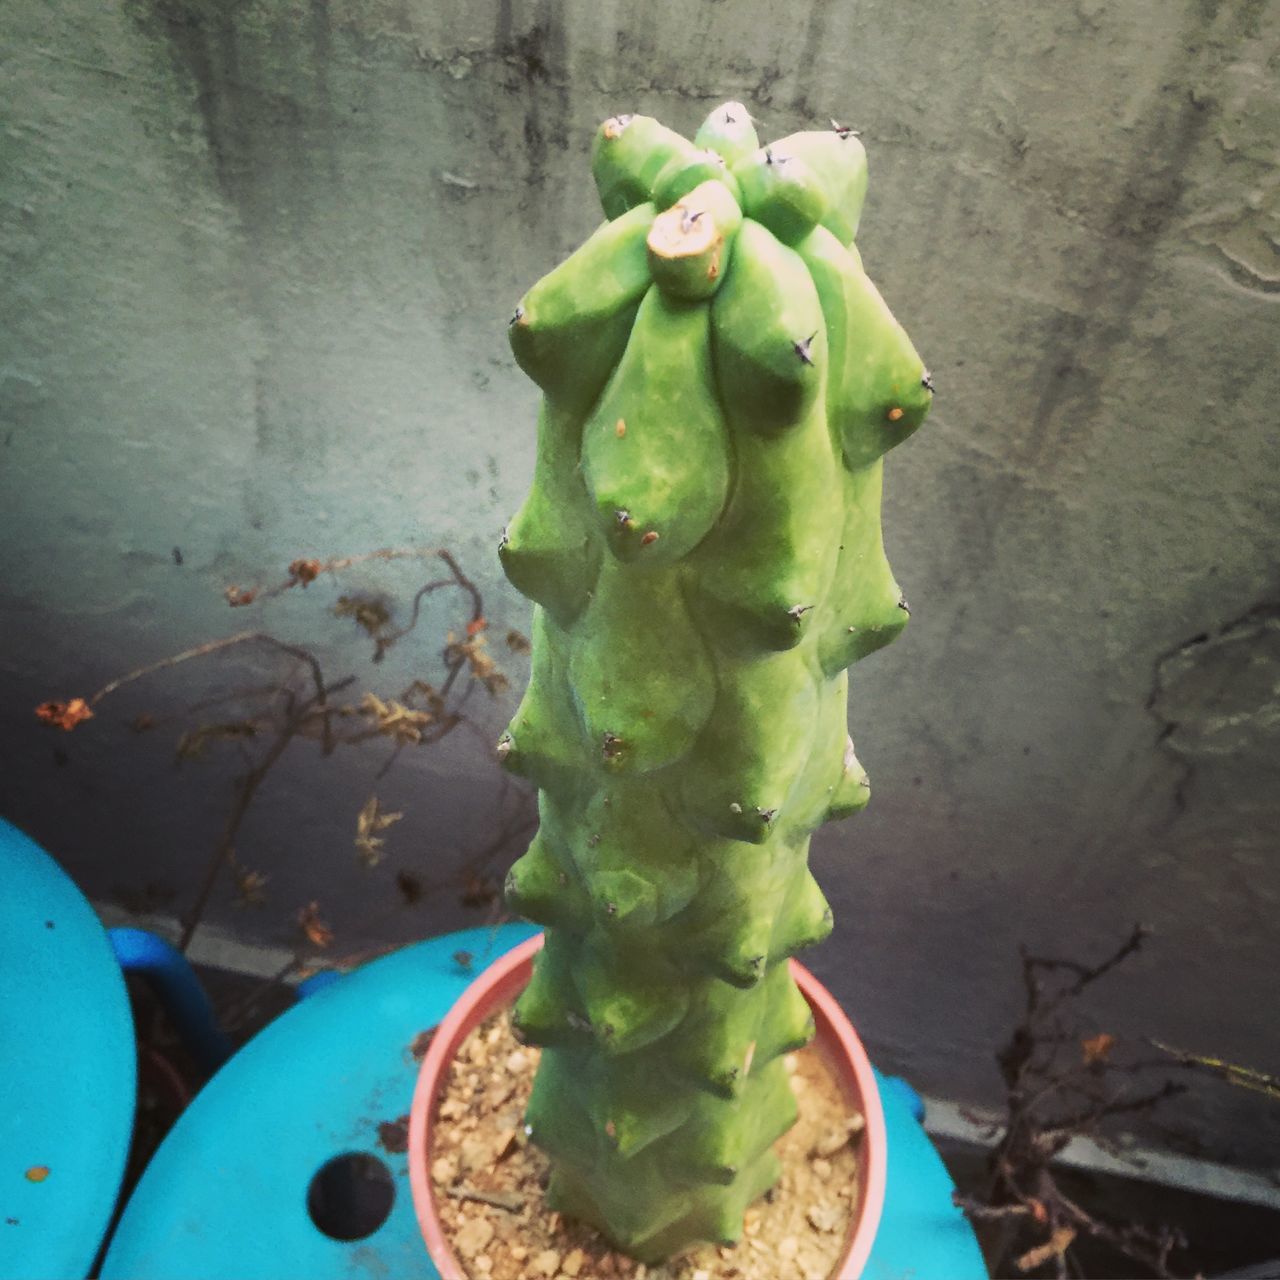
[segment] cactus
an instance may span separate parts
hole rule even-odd
[[[508,904],[547,929],[546,945],[512,1017],[519,1037],[544,1049],[526,1119],[553,1164],[547,1199],[643,1261],[656,1261],[695,1241],[736,1241],[746,1208],[779,1174],[772,1145],[796,1117],[782,1055],[808,1042],[814,1024],[785,961],[830,931],[833,915],[806,864],[812,830],[863,808],[870,790],[847,733],[847,665],[895,638],[908,614],[884,555],[880,530],[881,455],[919,428],[932,398],[929,374],[863,269],[853,241],[866,182],[865,150],[849,129],[801,133],[761,148],[745,107],[731,102],[713,112],[692,143],[646,116],[612,118],[596,134],[592,167],[607,221],[523,298],[508,327],[516,361],[544,392],[532,489],[504,536],[500,553],[508,578],[535,603],[531,684],[498,748],[505,765],[539,787],[540,831],[506,880]]]

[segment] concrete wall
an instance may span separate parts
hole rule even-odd
[[[818,838],[814,858],[840,925],[813,963],[850,1007],[881,1062],[934,1092],[980,1100],[996,1090],[990,1053],[1017,1005],[1015,943],[1097,957],[1140,918],[1158,927],[1151,947],[1097,996],[1100,1023],[1280,1070],[1271,985],[1279,968],[1280,641],[1276,397],[1280,9],[1261,0],[1073,0],[1069,3],[709,0],[700,4],[485,0],[451,6],[405,0],[13,0],[6,6],[0,223],[6,334],[0,362],[0,702],[0,810],[36,834],[102,899],[145,888],[180,910],[221,820],[230,765],[173,770],[169,742],[127,736],[136,710],[164,711],[229,669],[150,685],[66,739],[34,724],[36,701],[90,691],[118,672],[244,624],[220,599],[223,586],[278,573],[295,556],[447,541],[482,580],[495,619],[526,626],[525,604],[500,583],[492,546],[529,477],[535,395],[508,358],[503,326],[515,299],[598,220],[586,162],[591,131],[613,111],[644,110],[689,131],[718,100],[743,98],[774,136],[836,117],[861,129],[873,166],[862,253],[937,377],[938,401],[927,429],[890,461],[886,513],[889,554],[914,606],[906,636],[855,672],[855,736],[876,788],[869,813]],[[384,886],[353,864],[349,826],[380,759],[319,756],[304,744],[254,811],[240,854],[272,875],[270,904],[251,914],[218,897],[212,918],[250,939],[280,940],[295,905],[317,897],[348,941]],[[411,811],[392,835],[393,858],[438,871],[483,835],[494,782],[482,755],[470,748],[422,755],[385,782],[385,807]],[[1240,1163],[1274,1163],[1280,1107],[1211,1087],[1178,1109],[1175,1141]],[[413,576],[384,566],[263,605],[252,624],[317,644],[337,674],[366,662],[358,636],[324,617],[339,588],[413,589]],[[422,644],[369,674],[385,693],[431,664],[440,628],[459,616],[441,608],[424,624]],[[451,899],[414,918],[418,930],[464,919]],[[402,921],[362,932],[399,937]]]

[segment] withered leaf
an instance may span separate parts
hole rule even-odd
[[[306,937],[313,945],[323,948],[329,946],[333,941],[335,936],[331,928],[321,918],[319,913],[320,909],[317,901],[313,901],[298,911],[297,921]]]
[[[384,855],[385,840],[378,834],[403,818],[403,812],[385,813],[380,811],[377,795],[372,793],[358,815],[356,835],[354,843],[359,859],[370,867],[378,865]]]
[[[1086,1038],[1081,1041],[1084,1064],[1089,1065],[1106,1061],[1115,1044],[1115,1036],[1104,1032],[1092,1037]]]
[[[317,578],[323,567],[319,560],[312,558],[303,559],[299,558],[291,562],[288,569],[290,577],[304,587]]]
[[[1054,1258],[1062,1256],[1077,1236],[1075,1229],[1068,1226],[1062,1226],[1055,1230],[1048,1241],[1042,1245],[1029,1250],[1015,1259],[1015,1265],[1023,1272],[1031,1271]]]
[[[402,870],[396,874],[396,886],[404,901],[408,905],[413,905],[423,897],[425,889],[420,879],[411,873]]]
[[[94,713],[84,698],[74,698],[67,701],[52,701],[41,704],[35,710],[36,717],[43,723],[70,732],[82,722],[93,717]]]
[[[391,619],[391,614],[388,604],[381,598],[374,596],[363,596],[343,595],[333,607],[334,615],[341,617],[351,617],[370,637],[378,638]]]

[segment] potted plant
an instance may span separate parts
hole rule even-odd
[[[501,559],[512,583],[535,602],[531,683],[498,751],[507,767],[539,787],[541,829],[506,881],[509,906],[547,929],[530,978],[527,953],[481,977],[435,1038],[416,1100],[410,1139],[419,1215],[435,1250],[443,1248],[425,1170],[440,1076],[462,1033],[528,981],[511,1014],[519,1037],[543,1051],[526,1116],[529,1135],[551,1158],[547,1203],[645,1262],[664,1258],[695,1241],[736,1241],[747,1209],[778,1177],[772,1146],[797,1114],[783,1057],[814,1036],[815,1014],[844,1060],[844,1074],[870,1117],[876,1110],[874,1082],[843,1016],[789,958],[829,934],[833,915],[806,862],[811,832],[866,805],[870,790],[847,730],[847,666],[896,637],[909,613],[884,555],[879,517],[883,454],[919,428],[933,398],[930,375],[862,267],[853,241],[867,180],[864,148],[849,128],[800,133],[761,148],[746,108],[731,102],[712,111],[692,143],[647,116],[613,117],[596,134],[592,167],[607,220],[574,254],[531,289],[511,318],[510,339],[518,364],[544,391],[532,492],[502,538]],[[837,1274],[857,1274],[873,1235],[884,1149],[867,1151],[870,1190]],[[458,1274],[456,1261],[439,1255],[443,1275]]]

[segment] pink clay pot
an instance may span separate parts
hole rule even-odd
[[[469,1033],[498,1010],[513,1003],[530,979],[534,957],[544,942],[541,933],[507,952],[479,975],[461,995],[435,1033],[421,1067],[410,1114],[408,1155],[413,1202],[429,1255],[444,1280],[465,1280],[465,1274],[451,1248],[438,1212],[430,1172],[436,1102],[444,1087],[453,1058]],[[816,1025],[815,1045],[836,1072],[850,1102],[862,1112],[866,1122],[859,1141],[861,1181],[848,1237],[830,1280],[857,1280],[869,1256],[881,1216],[886,1183],[887,1145],[885,1122],[873,1069],[856,1032],[832,996],[807,969],[792,959],[791,972],[813,1012]]]

